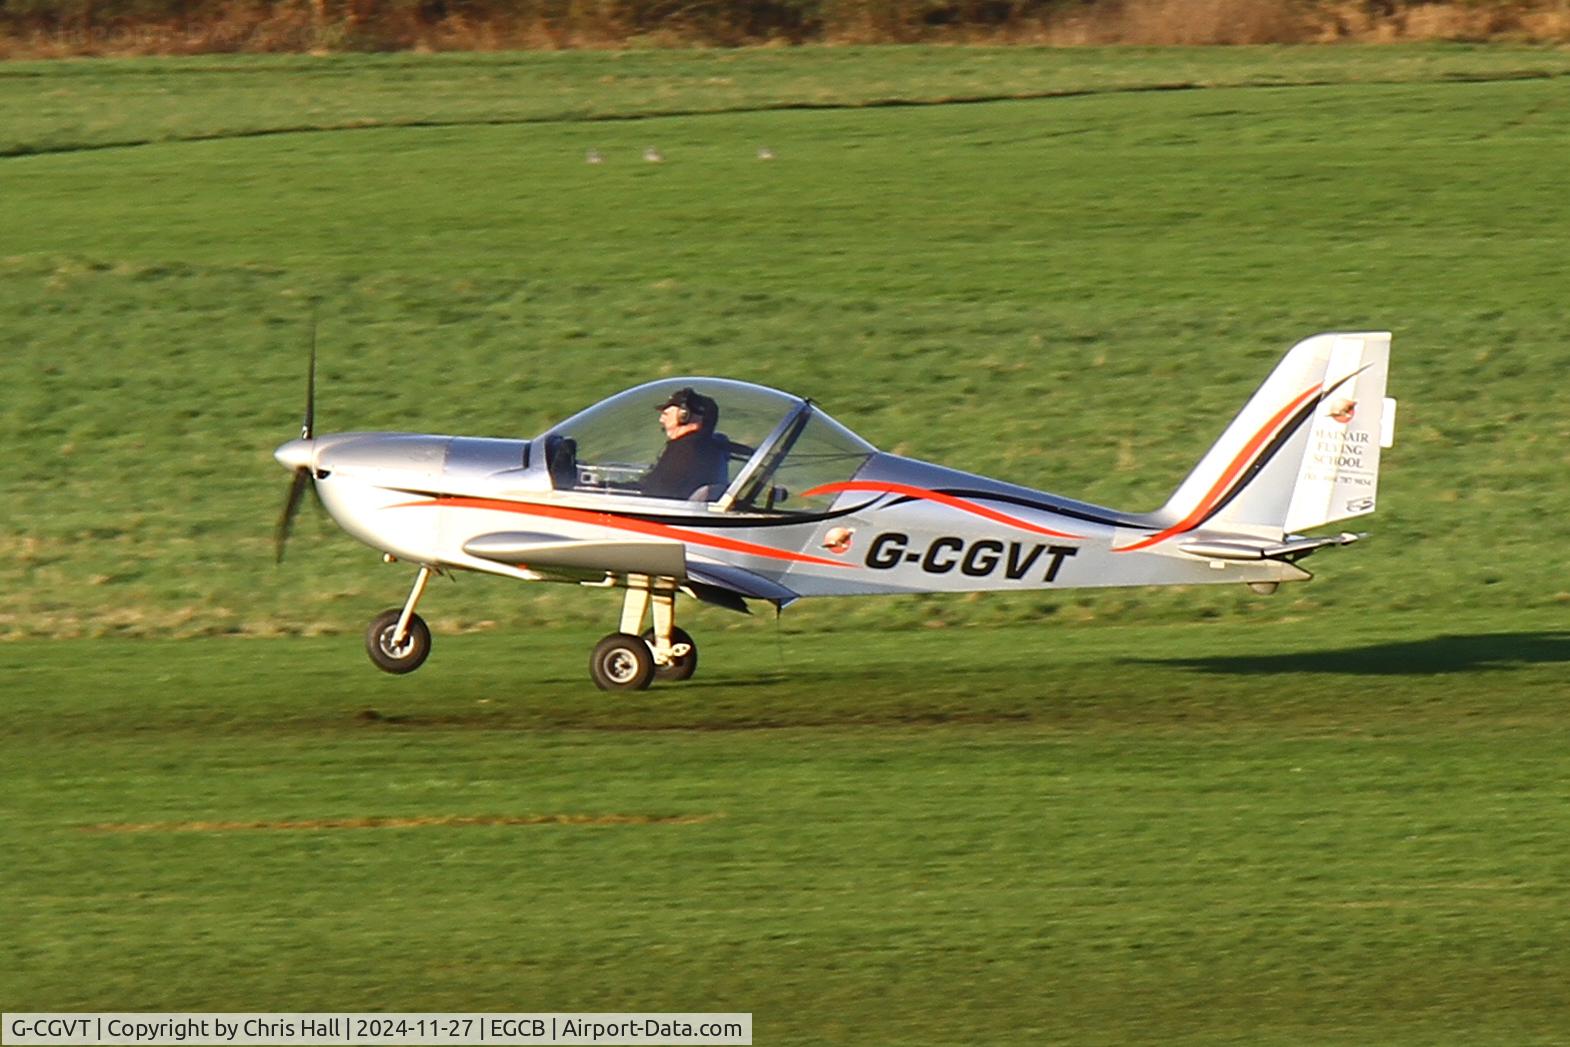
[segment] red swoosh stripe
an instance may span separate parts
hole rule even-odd
[[[1254,435],[1189,515],[1173,526],[1130,545],[1111,550],[1115,552],[1136,551],[1192,529],[1202,521],[1227,492],[1231,484],[1262,447],[1292,415],[1307,401],[1320,393],[1323,385],[1316,385],[1301,394],[1278,412]]]
[[[803,498],[821,494],[856,491],[897,494],[922,500],[931,501],[1019,529],[1051,537],[1080,540],[1082,536],[1045,528],[961,498],[909,485],[871,481],[848,481],[818,486],[803,493]]]
[[[565,520],[678,540],[687,543],[739,553],[788,561],[841,568],[856,567],[853,564],[676,527],[604,513],[548,505],[469,497],[442,497],[401,503],[388,508],[430,506],[483,509]]]

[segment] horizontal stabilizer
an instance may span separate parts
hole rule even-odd
[[[614,541],[580,540],[528,532],[504,532],[476,536],[462,546],[468,554],[499,563],[534,568],[646,575],[685,579],[687,572],[684,544],[674,541]]]
[[[1363,534],[1343,533],[1336,536],[1307,538],[1298,536],[1279,542],[1236,538],[1224,540],[1182,542],[1179,547],[1183,552],[1208,559],[1243,561],[1255,561],[1267,559],[1282,559],[1293,561],[1324,546],[1349,544],[1360,539]]]

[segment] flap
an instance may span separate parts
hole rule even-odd
[[[734,566],[706,562],[688,565],[687,576],[697,582],[718,588],[731,590],[745,597],[767,600],[782,608],[799,598],[799,594],[756,573]]]

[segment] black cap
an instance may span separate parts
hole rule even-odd
[[[655,410],[662,410],[673,406],[685,408],[691,410],[694,405],[694,401],[700,398],[692,388],[688,387],[674,392],[664,401],[657,406]]]
[[[692,419],[699,420],[708,425],[712,425],[717,420],[718,406],[713,399],[698,393],[690,387],[685,387],[673,393],[655,409],[662,411],[673,406],[686,410]]]

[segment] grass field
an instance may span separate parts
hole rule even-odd
[[[532,635],[528,649],[493,636],[459,637],[417,677],[391,682],[368,675],[359,652],[336,640],[26,642],[0,648],[8,681],[3,891],[11,956],[0,984],[7,1007],[189,1009],[748,1009],[760,1043],[1562,1043],[1567,1012],[1565,803],[1563,685],[1570,635],[1542,616],[1498,617],[1458,635],[1439,622],[1318,621],[1300,626],[1117,627],[1053,638],[1028,628],[953,630],[913,662],[911,637],[882,633],[852,646],[791,632],[772,651],[732,634],[714,637],[714,678],[614,702],[583,693],[581,636],[559,630]]]
[[[1564,1043],[1570,1028],[1565,671],[1570,590],[1562,565],[1570,409],[1567,53],[1524,49],[1397,48],[1075,52],[915,49],[608,55],[201,60],[0,65],[0,307],[2,635],[0,894],[13,960],[0,966],[5,1009],[751,1009],[760,1043]],[[527,435],[604,394],[663,373],[718,372],[802,391],[881,447],[1137,510],[1159,504],[1289,344],[1316,330],[1390,328],[1401,416],[1369,542],[1311,560],[1320,578],[1266,600],[1222,590],[807,603],[775,621],[693,613],[705,663],[693,683],[612,700],[591,692],[582,663],[616,611],[607,595],[469,579],[432,591],[433,661],[407,680],[373,673],[354,635],[409,579],[308,513],[277,570],[270,531],[288,480],[269,453],[298,428],[311,303],[320,314],[319,427]]]
[[[1298,614],[1376,584],[1393,607],[1562,606],[1567,586],[1539,570],[1540,547],[1564,532],[1559,490],[1567,427],[1563,143],[1570,119],[1565,78],[1229,89],[894,109],[727,113],[618,122],[368,129],[11,157],[0,170],[9,207],[0,295],[15,350],[0,363],[8,454],[0,464],[19,551],[0,576],[20,596],[0,613],[0,629],[15,635],[182,635],[352,630],[404,584],[327,526],[303,529],[289,571],[274,571],[266,549],[284,480],[267,453],[297,426],[310,301],[321,303],[323,426],[527,435],[604,394],[652,375],[712,370],[809,393],[881,446],[1132,509],[1158,505],[1288,344],[1319,329],[1392,327],[1397,337],[1392,392],[1404,401],[1400,453],[1390,456],[1377,543],[1335,560],[1325,584],[1261,603],[1213,593],[805,607],[802,622],[963,621]],[[480,580],[429,605],[442,629],[600,618],[604,601],[569,592],[526,593]],[[1483,72],[1547,63],[1558,54],[1394,50],[1393,69],[1484,54]],[[48,97],[87,77],[72,64],[22,81]],[[955,403],[974,406],[941,430],[928,420]],[[98,71],[96,99],[134,72]],[[258,91],[258,111],[296,89],[281,71],[277,95]],[[658,167],[636,159],[653,142],[671,157]],[[599,169],[582,163],[588,147],[613,158]],[[255,126],[235,94],[232,126]],[[1352,51],[1351,72],[1368,76],[1367,52]],[[1293,64],[1255,53],[1263,71]],[[415,77],[410,106],[428,97]]]

